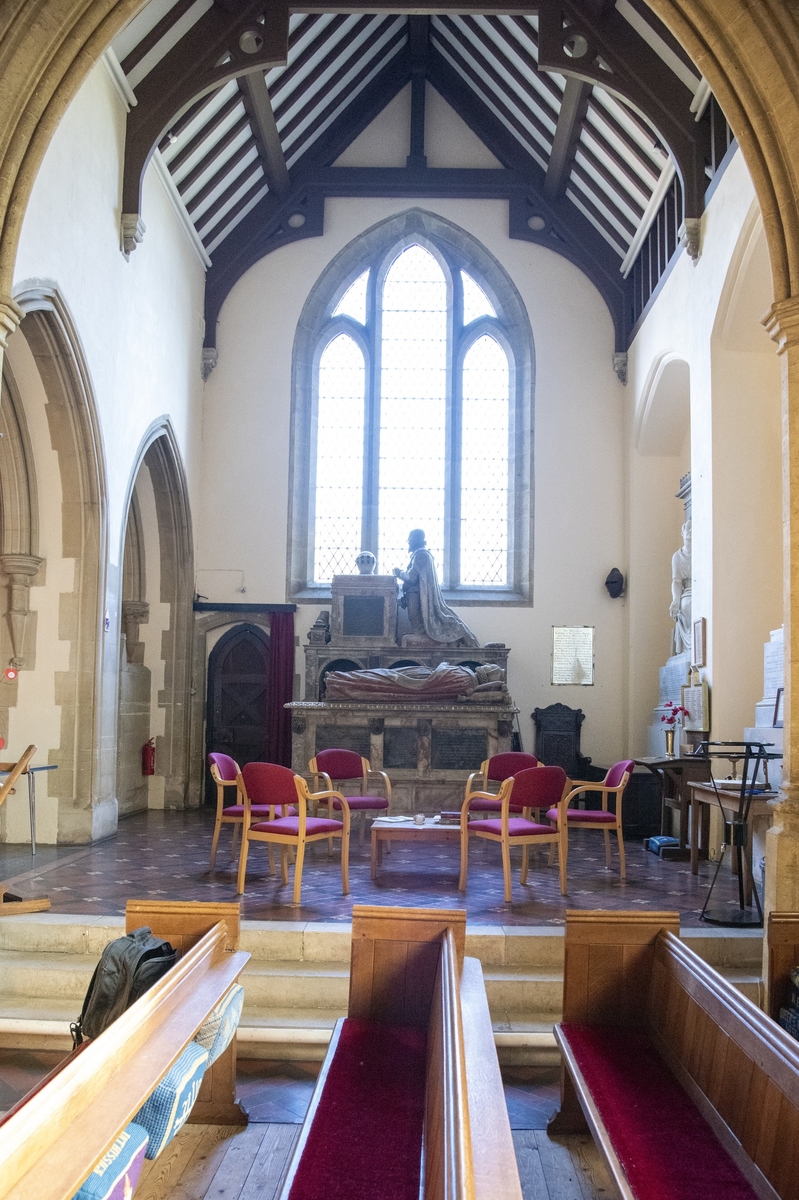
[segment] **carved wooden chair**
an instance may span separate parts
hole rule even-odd
[[[570,782],[561,767],[538,767],[523,770],[502,782],[497,798],[501,809],[499,818],[469,820],[469,796],[464,801],[461,812],[461,866],[459,890],[466,891],[469,837],[478,837],[501,845],[504,883],[504,900],[509,904],[512,899],[510,849],[516,846],[522,847],[521,884],[526,886],[530,846],[553,844],[559,849],[560,893],[566,895],[568,847],[568,829],[566,817],[566,807],[570,793]],[[522,816],[512,816],[512,802],[516,811],[549,808],[557,814],[557,825],[539,823]]]
[[[292,904],[299,905],[306,844],[338,837],[341,841],[342,893],[349,894],[348,861],[349,854],[350,812],[346,797],[341,792],[327,791],[316,794],[310,792],[307,782],[287,768],[276,764],[250,763],[242,769],[240,786],[245,808],[237,885],[238,895],[244,892],[249,846],[251,842],[263,842],[280,847],[282,882],[288,884],[288,852],[293,849],[296,853]],[[271,819],[251,822],[251,794],[263,798],[270,797],[275,807],[282,807],[284,814],[291,807],[294,815],[285,815]],[[341,820],[308,815],[308,807],[320,802],[338,801],[336,808],[341,812]]]
[[[493,783],[500,784],[520,771],[541,766],[536,756],[522,752],[513,751],[495,755],[481,764],[480,770],[469,775],[466,785],[464,800],[470,799],[469,812],[498,813],[502,810],[496,789],[489,786]],[[523,810],[513,801],[510,811],[519,812]],[[529,812],[525,812],[525,816],[529,816]]]
[[[323,783],[328,792],[335,786],[344,786],[358,782],[360,786],[360,794],[346,796],[350,812],[389,812],[391,800],[391,785],[388,775],[384,772],[371,769],[369,760],[352,751],[344,749],[328,749],[319,752],[308,764],[309,773],[313,780],[316,802],[319,803],[316,792],[319,782]],[[370,791],[370,777],[379,778],[385,791],[385,797]],[[364,839],[365,817],[360,823],[360,841]],[[329,811],[340,809],[340,804],[333,798],[331,810],[328,802]]]
[[[620,878],[626,878],[626,867],[622,828],[622,797],[635,766],[634,760],[623,760],[610,767],[602,784],[577,780],[572,781],[572,789],[568,798],[569,803],[584,792],[600,792],[602,796],[602,809],[590,809],[566,808],[567,824],[573,828],[600,830],[604,835],[607,868],[611,867],[611,846],[610,833],[615,832],[618,839]],[[546,815],[553,824],[559,819],[559,812],[553,808]],[[615,796],[614,812],[609,809],[609,798]],[[548,862],[552,863],[556,848],[553,843]]]

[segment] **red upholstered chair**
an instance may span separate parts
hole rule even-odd
[[[500,813],[501,807],[497,792],[490,787],[490,783],[500,783],[521,771],[539,766],[539,760],[533,755],[521,752],[506,752],[492,757],[481,764],[480,770],[471,774],[467,780],[464,800],[470,799],[469,811]],[[523,808],[514,801],[511,804],[511,812],[521,812]]]
[[[389,811],[391,799],[391,784],[386,772],[372,770],[369,760],[352,751],[344,749],[328,749],[319,752],[307,765],[316,789],[321,780],[329,792],[335,784],[342,786],[357,780],[360,784],[360,794],[347,796],[350,812]],[[369,791],[370,776],[381,778],[385,792],[385,797]],[[334,799],[332,803],[333,810],[340,809],[340,804]],[[363,841],[365,824],[361,823],[360,837]]]
[[[210,868],[214,869],[218,843],[222,825],[226,823],[233,825],[233,838],[231,848],[231,856],[235,855],[238,838],[244,817],[244,804],[240,802],[239,787],[240,769],[238,764],[229,756],[223,753],[209,753],[208,759],[211,775],[217,787],[217,802],[215,824],[210,857]],[[269,819],[269,808],[257,805],[252,806],[252,819]],[[224,793],[227,788],[235,788],[234,803],[226,807],[224,803]]]
[[[348,869],[350,813],[346,797],[339,792],[327,791],[316,794],[310,792],[306,781],[287,768],[276,764],[250,763],[243,768],[240,779],[245,809],[237,885],[238,895],[244,891],[249,844],[257,841],[280,846],[282,881],[288,883],[288,852],[292,849],[296,851],[293,893],[293,904],[300,904],[302,875],[306,844],[337,837],[341,838],[342,891],[345,896],[349,893]],[[251,797],[263,800],[268,798],[274,807],[282,807],[284,813],[297,807],[293,814],[250,823]],[[342,819],[322,818],[308,815],[308,804],[337,800]]]
[[[572,781],[572,790],[568,798],[569,802],[582,793],[589,791],[602,793],[602,808],[598,810],[567,808],[567,823],[573,828],[601,830],[604,835],[607,868],[611,867],[611,853],[610,832],[617,833],[621,879],[627,878],[622,828],[622,797],[635,765],[633,760],[621,760],[609,769],[603,782],[599,784],[586,781]],[[558,812],[553,809],[547,813],[547,817],[553,824],[558,818]],[[608,805],[610,795],[615,795],[615,811],[610,811]],[[553,862],[555,848],[553,844],[548,861]]]
[[[475,836],[501,844],[505,901],[510,903],[512,898],[510,852],[512,846],[522,846],[521,884],[525,885],[527,881],[529,846],[553,844],[559,849],[560,889],[562,894],[566,894],[568,846],[568,830],[566,818],[566,807],[570,793],[569,780],[561,767],[539,767],[520,771],[502,783],[497,797],[501,806],[500,818],[469,820],[469,796],[464,801],[461,812],[461,867],[459,890],[466,890],[469,837]],[[548,808],[558,816],[557,825],[544,825],[526,818],[511,815],[511,803],[516,807],[515,811]]]

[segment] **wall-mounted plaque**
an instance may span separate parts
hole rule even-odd
[[[383,625],[384,603],[382,596],[352,596],[344,595],[343,600],[343,634],[348,637],[359,637],[363,636],[382,637],[383,633]]]
[[[369,758],[370,752],[370,737],[368,727],[331,725],[327,726],[319,725],[316,730],[315,754],[327,749],[345,749],[353,751],[363,757]]]
[[[438,730],[434,728],[432,732],[432,744],[431,765],[433,770],[453,770],[476,771],[488,756],[487,745],[487,729],[444,729]]]
[[[687,708],[690,715],[684,718],[684,727],[686,731],[710,732],[709,698],[708,683],[704,681],[696,686],[683,686],[681,690],[681,702],[683,707]]]
[[[552,665],[551,683],[561,685],[594,685],[594,627],[587,626],[569,627],[553,626]]]
[[[417,769],[418,753],[419,734],[417,728],[386,726],[384,732],[383,759],[383,766],[387,769]]]

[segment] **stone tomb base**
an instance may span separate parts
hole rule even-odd
[[[478,769],[485,758],[510,750],[513,720],[518,711],[514,706],[467,703],[317,702],[302,701],[287,706],[292,710],[292,767],[298,774],[307,774],[308,762],[319,751],[330,748],[348,748],[369,759],[374,770],[385,770],[392,783],[392,811],[396,814],[422,812],[429,814],[461,808],[467,775]]]

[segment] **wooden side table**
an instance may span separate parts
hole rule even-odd
[[[721,788],[716,791],[712,784],[695,782],[688,785],[690,796],[690,854],[691,874],[697,875],[700,852],[704,849],[703,857],[707,857],[710,809],[720,804],[726,821],[732,821],[737,817],[740,801],[740,791]],[[746,906],[752,905],[752,878],[751,869],[752,855],[753,821],[756,817],[772,815],[769,800],[777,797],[777,792],[768,792],[752,798],[747,824],[747,847],[744,856],[744,892]]]
[[[382,863],[383,844],[387,842],[441,843],[448,842],[460,843],[460,825],[444,825],[427,817],[423,825],[417,825],[411,817],[407,821],[397,822],[378,817],[372,822],[371,837],[371,876],[374,881],[377,876],[377,871]]]
[[[661,821],[661,834],[668,834],[669,830],[668,810],[679,811],[680,821],[679,849],[685,851],[688,845],[688,836],[690,797],[689,787],[692,783],[706,782],[710,776],[710,760],[690,757],[671,757],[663,756],[639,758],[633,761],[660,776],[662,788]]]

